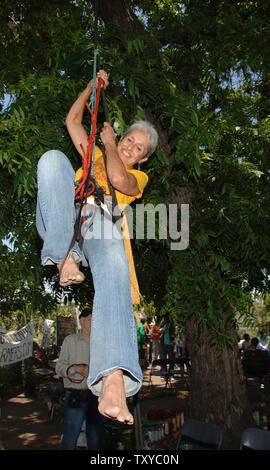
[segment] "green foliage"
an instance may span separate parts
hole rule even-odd
[[[160,309],[168,278],[165,309],[183,324],[189,319],[206,324],[212,333],[213,342],[224,344],[229,324],[234,324],[236,315],[250,312],[250,293],[254,288],[265,293],[269,287],[269,136],[269,86],[267,73],[269,69],[269,3],[263,0],[259,5],[253,2],[165,1],[129,1],[142,26],[136,34],[127,33],[115,23],[100,24],[100,42],[101,66],[110,72],[110,86],[106,93],[111,121],[119,137],[134,119],[152,115],[161,130],[159,148],[144,167],[151,180],[145,192],[143,203],[190,203],[190,247],[183,251],[170,251],[170,240],[136,240],[134,244],[135,261],[142,293],[149,303],[154,297]],[[39,261],[40,244],[34,226],[37,160],[45,150],[56,147],[67,154],[76,169],[80,164],[80,159],[70,141],[64,123],[69,107],[92,75],[93,55],[93,9],[87,1],[21,2],[4,0],[1,4],[1,30],[0,95],[8,94],[12,96],[11,104],[2,111],[0,124],[1,238],[10,238],[14,252],[3,252],[1,280],[6,289],[1,304],[4,313],[11,305],[18,306],[17,293],[22,291],[23,302],[30,302],[27,292],[35,292],[35,303],[42,311],[48,300],[53,304],[66,292],[72,292],[73,299],[83,306],[94,292],[90,278],[85,285],[64,290],[58,286],[55,269],[40,270]],[[44,294],[44,284],[50,285],[50,294]],[[86,113],[84,124],[88,130],[90,119]],[[101,104],[99,127],[103,120]],[[10,276],[4,277],[10,266]]]

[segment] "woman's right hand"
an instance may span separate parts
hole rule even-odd
[[[104,122],[102,130],[100,133],[100,136],[103,143],[105,147],[105,149],[107,145],[111,145],[115,146],[115,135],[114,131],[112,127],[108,122]]]

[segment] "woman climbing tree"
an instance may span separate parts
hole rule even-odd
[[[133,424],[133,418],[126,405],[126,397],[136,394],[141,387],[142,373],[139,365],[135,323],[133,314],[128,261],[125,253],[124,244],[120,231],[116,229],[105,205],[100,203],[92,194],[87,199],[89,211],[84,211],[84,216],[88,224],[84,236],[83,244],[79,244],[77,239],[71,244],[76,216],[74,181],[82,181],[83,168],[78,170],[76,176],[68,158],[61,152],[54,150],[45,153],[39,160],[38,171],[37,229],[43,241],[43,247],[41,255],[43,265],[56,264],[59,270],[59,281],[62,286],[83,282],[84,277],[79,268],[80,263],[91,268],[95,291],[90,346],[90,371],[87,384],[94,394],[99,395],[99,410],[103,415],[129,424]],[[117,144],[114,132],[109,123],[105,121],[100,135],[106,155],[106,166],[100,149],[95,147],[90,169],[95,184],[109,194],[109,186],[114,187],[118,205],[122,207],[141,197],[149,178],[144,172],[134,169],[133,165],[146,161],[156,148],[158,139],[157,132],[148,121],[138,121],[131,126]],[[82,123],[85,107],[95,85],[92,80],[71,107],[66,119],[67,129],[76,148],[83,159],[87,153],[89,139]],[[97,75],[98,80],[103,80],[105,90],[109,84],[107,73],[100,70]],[[83,197],[88,197],[84,192]]]

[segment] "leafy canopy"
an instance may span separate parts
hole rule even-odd
[[[215,341],[223,340],[227,322],[233,322],[237,311],[246,312],[252,288],[263,292],[269,290],[269,130],[269,30],[269,6],[267,1],[255,2],[205,1],[187,0],[182,2],[145,0],[128,2],[138,18],[137,33],[127,33],[114,22],[109,24],[99,23],[101,64],[110,72],[110,88],[106,91],[111,120],[120,136],[128,124],[138,117],[153,118],[159,130],[160,144],[156,154],[150,158],[144,170],[150,175],[150,182],[145,192],[144,203],[190,203],[190,245],[187,250],[172,252],[163,240],[134,242],[135,259],[139,278],[144,272],[141,288],[150,301],[159,277],[151,269],[150,256],[145,256],[145,265],[140,257],[141,247],[147,254],[153,245],[154,266],[162,262],[168,283],[165,309],[184,322],[193,317],[209,326]],[[74,99],[92,76],[94,23],[92,6],[87,1],[21,2],[4,0],[1,4],[1,44],[0,91],[2,99],[7,92],[12,98],[9,106],[1,111],[1,152],[0,150],[2,205],[1,238],[10,236],[16,250],[16,261],[21,276],[29,277],[21,268],[30,253],[33,270],[38,273],[35,288],[40,289],[46,279],[57,293],[55,276],[50,272],[41,274],[34,224],[37,160],[45,150],[56,147],[67,154],[75,168],[80,165],[80,159],[72,145],[64,125],[65,116]],[[75,288],[75,297],[82,301],[88,293]],[[158,294],[160,306],[165,289]],[[85,125],[89,127],[89,119],[86,115]]]

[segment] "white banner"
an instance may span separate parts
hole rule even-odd
[[[21,361],[31,356],[32,356],[33,346],[33,321],[31,321],[25,326],[18,331],[7,333],[0,333],[0,366],[8,365],[14,363]]]
[[[43,336],[41,344],[41,348],[42,348],[46,349],[50,347],[50,337],[51,327],[54,322],[55,321],[51,320],[45,319],[43,329]]]

